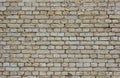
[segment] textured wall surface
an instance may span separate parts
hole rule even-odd
[[[120,78],[120,0],[0,0],[0,78]]]

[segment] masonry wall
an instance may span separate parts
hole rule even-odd
[[[0,0],[0,78],[120,78],[120,0]]]

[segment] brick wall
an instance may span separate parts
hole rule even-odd
[[[0,78],[120,78],[120,0],[0,0]]]

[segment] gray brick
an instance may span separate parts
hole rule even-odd
[[[6,9],[8,10],[12,10],[12,11],[16,10],[20,10],[21,8],[22,7],[13,6],[15,7],[10,6]]]
[[[5,11],[6,9],[6,7],[4,7],[0,6],[0,11]]]
[[[19,71],[19,68],[17,67],[6,67],[6,71]]]

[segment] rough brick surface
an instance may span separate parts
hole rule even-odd
[[[120,0],[0,0],[0,78],[120,78]]]

